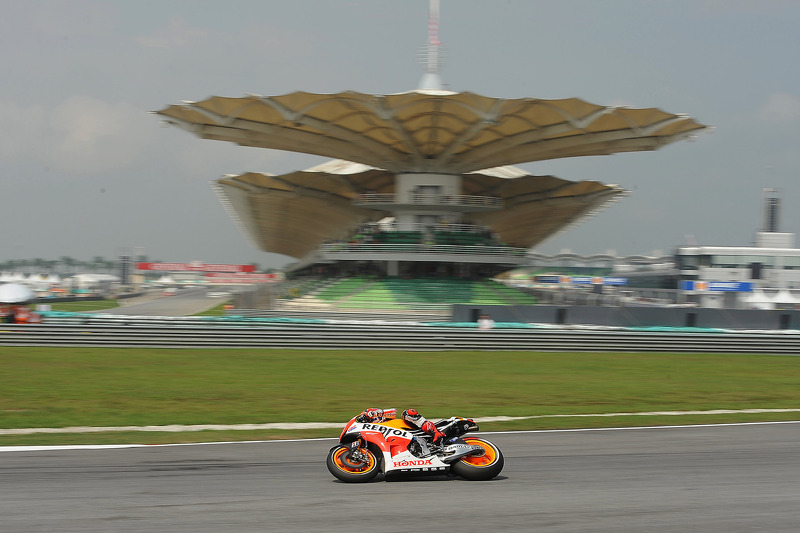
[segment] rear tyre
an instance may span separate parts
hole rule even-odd
[[[476,481],[483,481],[493,479],[502,471],[504,464],[504,458],[502,452],[492,442],[476,437],[466,437],[462,439],[468,444],[480,446],[484,449],[484,453],[479,456],[464,456],[452,465],[452,472],[457,475],[466,479]]]
[[[375,454],[371,451],[365,448],[360,448],[361,457],[354,457],[349,446],[340,445],[333,448],[329,451],[326,463],[328,468],[332,475],[343,482],[354,483],[361,483],[370,481],[374,479],[380,471],[379,462]]]

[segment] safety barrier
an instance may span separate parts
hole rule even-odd
[[[393,350],[417,351],[476,350],[496,351],[501,350],[528,351],[742,353],[800,355],[800,334],[787,332],[737,332],[600,330],[503,325],[487,331],[479,330],[472,324],[456,324],[442,325],[435,323],[411,325],[401,323],[328,321],[317,319],[261,319],[256,323],[245,319],[220,321],[185,318],[124,317],[92,319],[87,315],[82,323],[34,324],[19,326],[8,324],[0,324],[0,346],[95,346],[100,347],[231,348]]]

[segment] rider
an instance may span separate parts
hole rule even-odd
[[[440,439],[445,436],[435,425],[434,423],[428,420],[415,409],[405,409],[402,414],[402,420],[411,426],[421,430],[430,436],[434,444],[437,444]],[[397,411],[394,408],[390,409],[368,408],[361,413],[356,419],[359,423],[377,423],[395,419]]]

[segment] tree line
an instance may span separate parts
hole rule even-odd
[[[47,274],[85,272],[96,272],[116,274],[120,267],[120,259],[111,260],[100,256],[96,256],[90,260],[80,260],[67,256],[63,256],[58,259],[45,259],[41,258],[25,259],[16,259],[0,261],[0,272],[7,272],[24,271],[30,273],[40,273]],[[132,259],[132,263],[149,262],[159,263],[163,260],[151,260],[146,256],[142,255]],[[268,273],[278,271],[278,269],[271,268],[264,271]],[[259,268],[256,263],[251,263],[258,272]]]
[[[90,260],[83,260],[77,259],[67,256],[63,256],[58,259],[45,259],[41,258],[25,259],[13,259],[4,261],[0,261],[0,271],[5,271],[9,272],[18,271],[29,271],[39,273],[64,273],[82,271],[107,272],[110,273],[119,269],[119,259],[110,260],[100,256],[96,256]],[[140,258],[136,261],[147,261],[147,258]]]

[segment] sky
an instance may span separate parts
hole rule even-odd
[[[153,112],[186,100],[201,100],[211,96],[276,95],[299,91],[326,93],[352,90],[375,95],[415,90],[424,71],[416,58],[427,39],[428,0],[0,0],[0,206],[4,223],[0,236],[0,260],[69,257],[80,260],[132,254],[169,262],[257,263],[261,268],[281,268],[294,259],[254,249],[225,212],[209,184],[220,176],[251,171],[280,174],[317,165],[325,158],[200,139],[178,128],[166,127]],[[535,247],[534,252],[552,254],[567,250],[584,255],[611,251],[620,255],[669,253],[683,244],[750,246],[761,223],[762,188],[776,188],[783,204],[779,230],[800,232],[800,1],[790,0],[441,0],[440,37],[448,58],[441,75],[448,89],[504,98],[581,98],[597,105],[625,105],[688,114],[714,130],[654,151],[549,161],[518,165],[532,174],[621,185],[631,193],[607,209]]]

